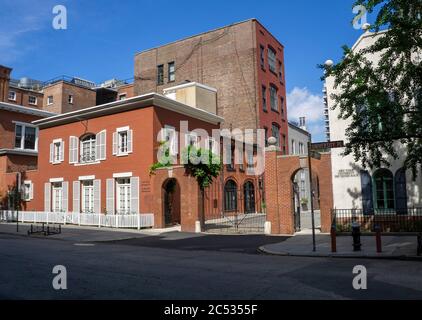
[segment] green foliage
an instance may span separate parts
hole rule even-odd
[[[389,166],[392,160],[405,155],[404,167],[412,169],[414,176],[416,176],[418,166],[422,164],[422,67],[421,60],[414,59],[418,52],[422,58],[422,0],[357,0],[355,5],[364,5],[369,12],[378,11],[376,21],[370,28],[376,32],[384,30],[373,45],[359,51],[353,51],[346,46],[343,47],[344,55],[339,63],[328,69],[323,79],[334,76],[334,88],[339,90],[331,96],[334,102],[333,109],[339,108],[340,113],[339,118],[350,120],[350,125],[345,132],[349,141],[346,145],[345,154],[353,154],[356,161],[361,161],[364,167],[373,167]],[[378,64],[374,64],[371,58],[373,54],[380,55],[380,60]]]
[[[220,158],[207,149],[197,148],[193,146],[190,146],[182,151],[182,161],[188,174],[196,178],[199,185],[202,190],[209,186],[212,182],[213,178],[217,177],[220,173],[222,166]]]
[[[172,166],[170,159],[170,150],[169,146],[167,146],[163,154],[163,157],[149,167],[149,175],[154,175],[157,169],[162,168],[168,168]],[[160,141],[159,143],[159,147],[165,146],[167,142],[165,141]]]

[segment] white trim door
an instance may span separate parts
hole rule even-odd
[[[131,202],[131,189],[130,178],[120,178],[116,179],[116,210],[117,214],[130,214],[131,210],[130,206]]]

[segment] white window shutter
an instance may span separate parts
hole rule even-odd
[[[66,142],[62,141],[60,143],[60,160],[61,162],[64,161],[64,153],[65,143]]]
[[[96,135],[96,154],[97,160],[105,160],[106,158],[106,130],[103,130]]]
[[[52,143],[50,143],[50,163],[53,163],[54,161],[54,144]]]
[[[30,201],[31,200],[34,198],[34,183],[32,182],[30,182],[29,197]]]
[[[67,181],[63,181],[65,182],[62,182],[62,191],[63,195],[62,196],[62,211],[64,212],[68,212],[68,198],[69,184]]]
[[[80,181],[73,181],[73,212],[76,213],[80,213]]]
[[[49,182],[44,184],[44,211],[46,212],[50,212],[51,210],[51,185]]]
[[[69,163],[71,164],[78,163],[78,150],[79,140],[78,138],[74,136],[70,136],[69,141]]]
[[[114,199],[115,191],[114,192],[115,183],[114,179],[107,179],[106,182],[106,210],[107,214],[114,214],[115,212],[115,203]]]
[[[117,155],[118,145],[118,135],[117,137],[118,133],[117,132],[113,132],[113,155]]]
[[[131,191],[130,192],[131,198],[130,203],[131,213],[139,214],[139,177],[132,177],[130,180]]]
[[[132,153],[133,149],[133,130],[128,130],[127,137],[128,141],[127,139],[128,148],[127,146],[128,153]]]
[[[97,179],[95,179],[93,184],[94,192],[94,213],[98,214],[101,213],[101,180]]]

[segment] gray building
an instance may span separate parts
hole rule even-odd
[[[306,118],[302,117],[299,119],[299,123],[290,122],[288,123],[289,151],[289,155],[299,155],[306,156],[308,153],[308,144],[311,140],[311,135],[306,129],[305,119]],[[309,173],[308,169],[300,169],[296,174],[294,178],[294,182],[298,192],[299,196],[299,201],[296,197],[296,208],[300,205],[303,211],[309,210],[310,206],[310,202]]]

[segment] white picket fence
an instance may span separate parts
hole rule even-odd
[[[52,223],[80,225],[101,227],[124,228],[136,228],[138,229],[152,227],[154,226],[154,214],[149,213],[145,214],[110,215],[100,214],[91,214],[68,212],[50,212],[28,211],[19,211],[18,215],[16,211],[0,211],[0,221],[9,222],[16,222],[19,217],[19,222],[26,223]]]

